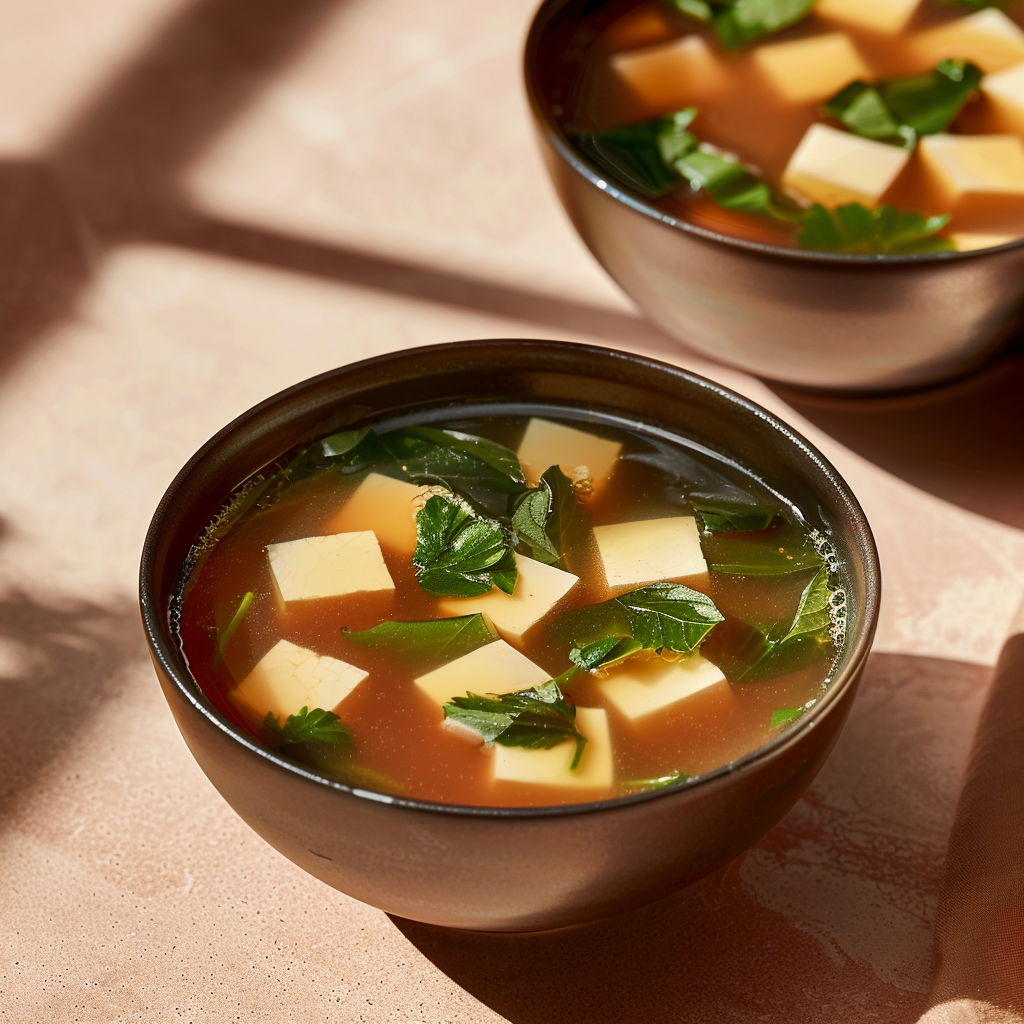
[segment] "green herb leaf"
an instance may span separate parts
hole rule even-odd
[[[1011,0],[941,0],[939,1],[949,6],[964,5],[979,10],[991,7],[1002,9],[1008,8]]]
[[[597,133],[574,133],[573,140],[578,148],[592,159],[609,177],[648,198],[657,198],[671,191],[679,185],[679,175],[664,161],[658,141],[668,119],[660,119],[621,127]]]
[[[767,529],[777,517],[774,509],[727,502],[720,500],[714,502],[699,498],[692,498],[689,503],[700,516],[706,528],[713,532],[725,533],[738,532],[757,532]]]
[[[688,780],[693,777],[679,772],[674,772],[667,775],[656,778],[632,780],[627,781],[622,784],[624,788],[636,790],[652,789],[656,790],[669,787]]]
[[[417,569],[417,579],[423,591],[438,596],[471,597],[486,594],[495,586],[507,594],[513,593],[517,575],[516,563],[508,531],[501,523],[479,517],[467,503],[453,496],[433,495],[416,515],[417,543],[412,560]]]
[[[701,145],[692,151],[676,159],[672,165],[688,183],[693,191],[705,190],[717,204],[725,208],[748,213],[778,216],[780,208],[775,204],[771,187],[751,172],[732,155],[717,152],[707,145]]]
[[[454,697],[444,707],[445,717],[480,734],[488,746],[495,744],[532,749],[549,749],[571,737],[577,745],[571,768],[577,767],[587,740],[575,729],[576,709],[564,696],[556,680],[552,680],[542,686],[516,693],[482,696],[470,693],[463,697]]]
[[[774,677],[789,671],[793,671],[814,659],[823,645],[831,643],[829,628],[831,624],[830,605],[832,595],[827,567],[823,566],[803,590],[794,618],[790,622],[778,624],[759,637],[759,643],[748,665],[736,678],[738,682],[752,682]]]
[[[343,724],[334,712],[318,708],[311,710],[304,706],[297,715],[289,715],[283,727],[279,723],[279,718],[272,712],[268,712],[264,722],[265,726],[280,737],[284,744],[314,742],[336,745],[349,742],[352,737],[351,730]]]
[[[345,639],[354,644],[386,654],[401,663],[426,671],[467,654],[498,639],[498,634],[482,614],[477,614],[432,620],[412,622],[387,621],[367,630],[343,633]]]
[[[799,22],[809,14],[815,0],[728,0],[716,4],[720,9],[714,18],[714,28],[724,47],[731,48],[745,45],[765,36],[772,34]]]
[[[579,505],[571,482],[558,466],[552,466],[542,475],[538,488],[529,491],[516,508],[512,523],[516,536],[517,547],[525,547],[533,558],[544,563],[565,568],[566,552],[583,542],[588,526],[586,517]]]
[[[845,87],[825,104],[823,112],[840,120],[848,129],[861,136],[913,148],[918,136],[945,132],[981,82],[982,72],[978,66],[966,60],[943,60],[930,72],[882,81],[871,86],[859,81]]]
[[[771,728],[776,729],[801,716],[804,712],[805,708],[783,708],[773,711],[771,718]]]
[[[949,223],[949,215],[926,217],[915,211],[901,211],[889,205],[870,210],[857,202],[830,211],[820,204],[815,204],[800,219],[800,229],[796,239],[798,247],[809,250],[855,254],[903,254],[940,252],[956,250],[951,240],[934,236]]]
[[[657,583],[613,599],[610,603],[619,605],[624,609],[630,625],[632,635],[645,649],[658,650],[666,649],[680,653],[686,653],[697,648],[713,627],[725,619],[710,598],[681,584]]]
[[[785,543],[789,539],[784,535],[778,536],[772,535],[772,539],[783,543],[771,543],[764,539],[743,538],[720,534],[708,540],[710,569],[731,575],[762,576],[786,575],[811,569],[819,570],[823,563],[821,557],[806,537],[801,535],[795,542]]]
[[[706,24],[711,23],[714,16],[714,9],[712,5],[716,0],[665,0],[663,1],[674,7],[682,13]]]
[[[617,664],[644,649],[644,645],[632,637],[615,635],[595,642],[572,648],[569,655],[570,661],[580,669],[591,672]]]
[[[216,652],[213,661],[213,668],[217,667],[222,663],[225,651],[232,638],[248,611],[254,599],[254,593],[250,591],[244,595],[236,611],[221,635],[219,639]]]

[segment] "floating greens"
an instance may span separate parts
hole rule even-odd
[[[818,570],[824,562],[806,535],[794,536],[790,531],[789,536],[777,535],[775,539],[785,542],[781,544],[770,544],[742,538],[718,535],[710,545],[709,557],[710,569],[732,575],[759,576],[770,576],[785,575],[812,569]]]
[[[814,0],[663,0],[684,14],[708,24],[712,24],[722,44],[728,48],[735,48],[779,31],[800,21],[810,12]]]
[[[556,680],[551,680],[541,686],[511,694],[482,696],[470,693],[463,697],[455,697],[443,706],[446,719],[477,732],[488,746],[495,744],[532,749],[549,749],[568,739],[574,739],[576,747],[570,769],[577,767],[587,741],[576,729],[576,707],[563,694]]]
[[[351,730],[343,724],[334,712],[318,708],[303,707],[298,714],[288,716],[283,726],[279,723],[278,717],[272,712],[268,712],[263,725],[277,735],[286,744],[314,742],[332,745],[338,745],[350,742],[352,738]]]
[[[896,255],[953,251],[956,247],[952,240],[936,236],[950,221],[949,215],[924,216],[916,211],[902,211],[888,205],[871,210],[858,203],[839,206],[831,212],[821,204],[815,204],[801,219],[796,243],[802,249],[850,254],[873,255],[877,254]]]
[[[613,666],[644,650],[644,645],[633,637],[615,635],[581,646],[574,646],[569,653],[570,661],[580,670],[592,672]]]
[[[247,613],[254,599],[254,593],[250,591],[243,596],[235,613],[219,637],[217,648],[213,661],[213,668],[218,667],[223,661],[226,649]]]
[[[783,708],[773,711],[771,718],[771,728],[776,729],[800,717],[804,712],[805,708]]]
[[[665,649],[679,653],[687,653],[697,648],[706,636],[724,617],[709,597],[682,584],[668,583],[657,583],[613,599],[609,603],[619,606],[625,613],[632,637],[646,649],[661,651]]]
[[[432,495],[416,515],[417,542],[412,561],[417,569],[417,581],[423,590],[436,596],[471,597],[486,594],[495,586],[506,594],[513,593],[517,572],[510,533],[502,523],[477,516],[468,503],[452,495]]]
[[[977,89],[981,81],[982,71],[978,66],[966,60],[943,60],[930,72],[887,80],[870,85],[862,81],[853,82],[834,95],[823,107],[823,113],[836,118],[853,133],[870,139],[891,143],[913,149],[919,136],[944,132]]]
[[[691,497],[690,504],[699,515],[706,530],[717,533],[732,533],[759,532],[768,528],[776,518],[775,510],[771,508],[753,506],[719,499],[712,501],[699,497]]]
[[[581,543],[589,529],[585,516],[580,507],[573,484],[558,466],[552,466],[542,476],[538,487],[527,492],[520,501],[512,518],[512,526],[516,535],[516,546],[533,559],[565,569],[566,552]]]
[[[370,629],[356,632],[344,632],[345,639],[356,645],[385,654],[402,664],[425,672],[449,661],[454,660],[498,639],[498,634],[482,614],[478,614],[415,622],[386,621]]]

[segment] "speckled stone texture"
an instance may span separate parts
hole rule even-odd
[[[697,358],[641,320],[587,254],[558,207],[535,152],[519,80],[518,55],[531,11],[529,0],[287,0],[9,0],[0,6],[0,875],[0,1022],[245,1021],[564,1024],[913,1022],[929,1009],[934,924],[944,858],[974,732],[999,653],[1024,589],[1024,431],[1019,409],[1024,363],[1010,357],[967,382],[914,398],[848,402],[789,393]],[[316,883],[255,838],[210,788],[178,736],[147,661],[134,596],[138,554],[151,511],[172,475],[209,435],[252,403],[297,380],[347,361],[411,345],[484,336],[553,337],[617,345],[681,364],[750,395],[811,436],[853,485],[877,531],[885,578],[884,617],[857,707],[834,755],[807,796],[753,851],[695,889],[623,918],[566,933],[522,937],[456,934],[389,918]],[[987,1013],[954,986],[929,1021],[977,1020]],[[989,1018],[1022,1019],[994,1003]]]

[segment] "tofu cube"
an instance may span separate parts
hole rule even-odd
[[[282,721],[289,715],[298,714],[303,707],[333,710],[368,676],[367,672],[333,657],[321,655],[282,639],[265,655],[242,681],[235,692],[254,712],[261,722],[269,711]]]
[[[340,596],[358,592],[394,590],[394,583],[384,562],[380,547],[373,532],[364,531],[310,537],[268,545],[267,550],[271,568],[281,598],[285,602]]]
[[[971,15],[951,21],[912,36],[907,45],[908,54],[924,66],[933,66],[943,59],[958,58],[974,61],[986,74],[1000,71],[1024,60],[1024,31],[1003,12],[995,8],[988,8]]]
[[[455,696],[463,697],[469,692],[478,694],[515,692],[537,686],[551,679],[549,674],[516,649],[502,640],[496,640],[415,679],[415,684],[441,707]]]
[[[818,17],[842,25],[886,35],[895,35],[905,28],[920,4],[920,0],[818,0],[813,11]]]
[[[986,75],[981,82],[981,90],[986,97],[993,115],[994,121],[1000,131],[1015,132],[1024,135],[1024,63],[1020,63],[994,74]]]
[[[726,67],[703,37],[693,34],[667,42],[615,54],[611,57],[610,64],[613,76],[625,89],[633,100],[649,115],[656,116],[705,100],[721,93],[728,87],[729,79]]]
[[[603,695],[620,711],[630,719],[636,719],[669,706],[725,681],[725,677],[718,667],[695,652],[671,662],[660,658],[644,661],[632,660],[612,670],[610,676],[597,684]]]
[[[557,568],[517,554],[515,558],[518,571],[518,578],[512,595],[508,595],[497,589],[479,597],[442,599],[438,606],[442,615],[464,615],[479,612],[486,614],[498,631],[504,636],[520,641],[530,628],[548,613],[579,581],[578,577]]]
[[[659,519],[638,521],[595,527],[594,534],[608,585],[613,590],[667,580],[672,580],[704,573],[707,569],[694,517],[678,516]]]
[[[1022,235],[1016,234],[997,234],[970,232],[953,232],[949,236],[959,251],[969,251],[995,247],[1017,240]]]
[[[813,36],[793,41],[759,46],[750,55],[754,65],[783,99],[792,103],[805,103],[824,100],[846,85],[856,80],[870,78],[871,73],[848,35],[838,32]]]
[[[496,745],[494,749],[494,779],[499,780],[577,788],[608,788],[613,784],[614,772],[610,734],[606,710],[580,707],[577,711],[576,723],[578,731],[588,739],[576,770],[569,769],[576,751],[576,743],[570,739],[547,750],[534,750]]]
[[[938,134],[923,137],[918,146],[919,157],[928,188],[945,211],[957,216],[998,218],[1003,214],[1020,213],[1024,194],[1024,141],[1018,135],[954,135]]]
[[[415,501],[427,490],[423,485],[416,485],[371,472],[326,524],[326,530],[330,533],[363,532],[372,530],[381,546],[397,553],[411,555],[416,545]]]
[[[907,150],[868,139],[821,124],[812,124],[794,152],[784,172],[782,181],[785,188],[830,208],[856,202],[872,208],[876,205],[908,164],[911,155]]]
[[[564,474],[572,479],[578,467],[586,466],[596,494],[610,476],[621,451],[621,444],[575,428],[533,417],[528,424],[517,453],[529,483],[536,485],[545,471],[552,465],[558,465]]]

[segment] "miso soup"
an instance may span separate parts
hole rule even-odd
[[[748,241],[852,254],[904,254],[985,248],[1024,238],[1024,0],[1001,3],[972,0],[612,0],[571,4],[550,26],[539,50],[539,80],[550,112],[585,158],[609,181],[678,219]]]
[[[324,437],[249,482],[196,542],[176,608],[180,641],[194,677],[223,715],[284,756],[359,789],[454,805],[531,806],[586,802],[681,784],[747,755],[797,721],[823,695],[843,642],[845,617],[842,571],[827,536],[809,527],[801,510],[746,468],[657,427],[557,407],[484,405],[396,419]]]

